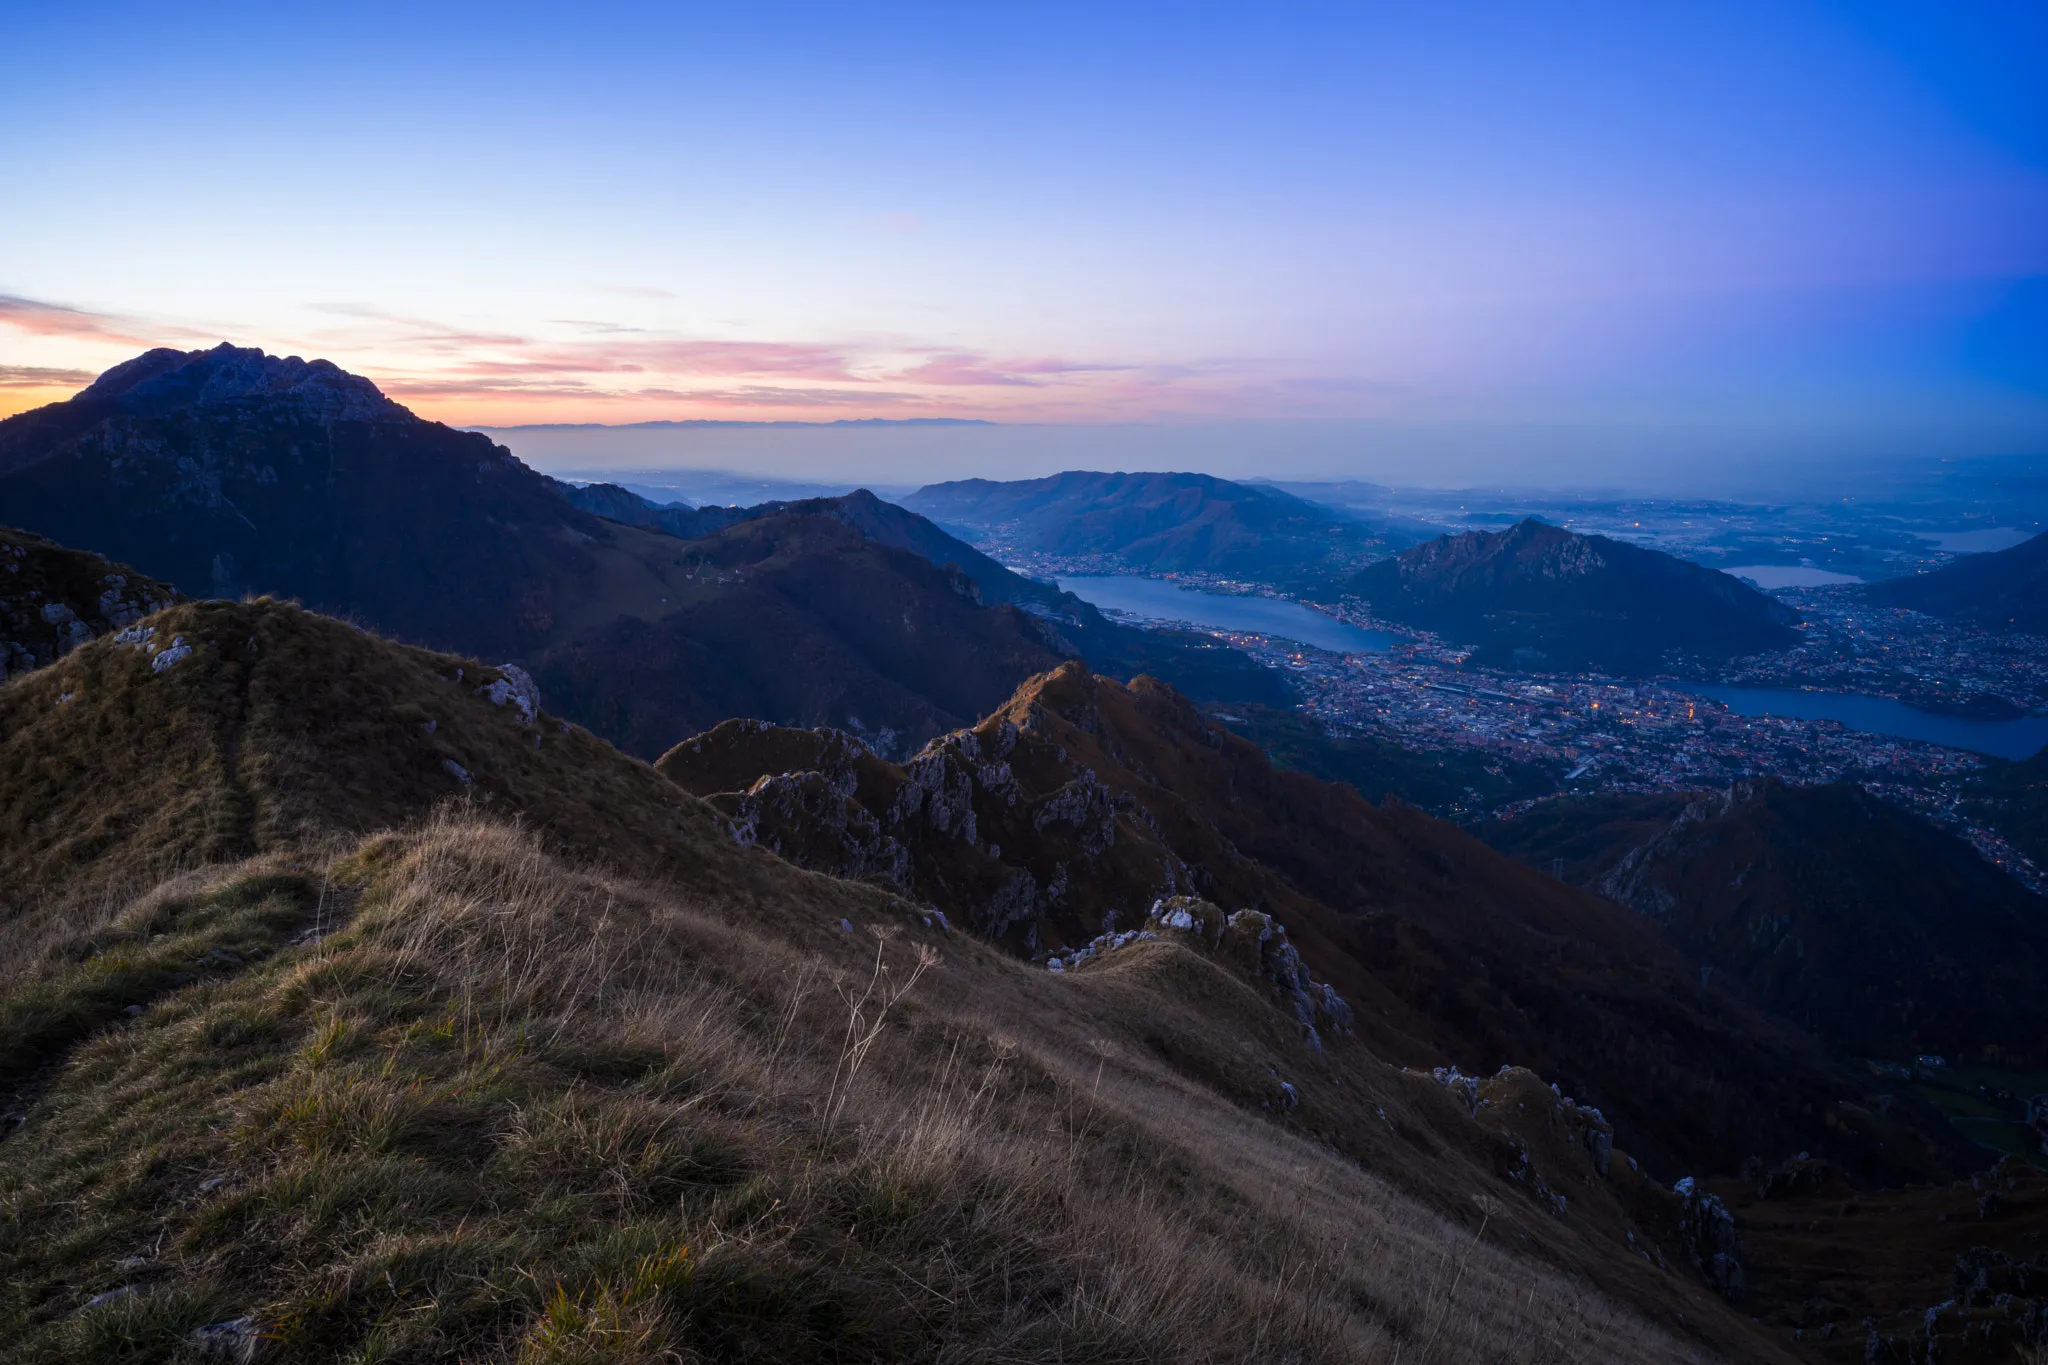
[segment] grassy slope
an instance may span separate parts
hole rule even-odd
[[[543,735],[443,675],[444,657],[399,649],[286,607],[185,607],[156,622],[217,643],[159,674],[107,641],[1,691],[14,752],[54,763],[57,733],[91,718],[75,752],[128,771],[69,770],[127,822],[187,786],[198,818],[160,825],[174,871],[157,881],[143,830],[92,848],[9,827],[17,863],[85,878],[99,893],[8,908],[11,954],[0,992],[13,1016],[83,1020],[19,1049],[13,1123],[0,1147],[0,1311],[16,1358],[175,1359],[198,1325],[252,1315],[278,1359],[1249,1359],[1682,1359],[1686,1353],[1622,1305],[1685,1306],[1687,1332],[1735,1356],[1771,1352],[1683,1270],[1672,1199],[1617,1164],[1612,1183],[1592,1178],[1582,1143],[1561,1142],[1540,1082],[1475,1121],[1432,1081],[1383,1066],[1354,1041],[1311,1053],[1289,1021],[1220,962],[1173,942],[1148,943],[1063,979],[934,931],[890,897],[734,847],[701,806],[646,769],[576,736]],[[378,708],[431,703],[503,817],[428,814],[441,792],[411,769],[417,719]],[[901,990],[931,952],[939,954],[864,1049],[849,1046],[849,1002]],[[1574,1189],[1569,1218],[1503,1176],[1520,1144],[1552,1187]],[[265,667],[297,668],[292,710],[258,723]],[[1621,1250],[1631,1228],[1679,1270],[1663,1271]],[[254,658],[224,649],[228,622],[257,638]],[[379,819],[415,822],[411,833],[369,834]]]
[[[1066,948],[1115,926],[1132,927],[1164,890],[1194,888],[1218,905],[1273,913],[1307,962],[1357,1006],[1359,1035],[1381,1055],[1421,1068],[1452,1062],[1481,1075],[1510,1064],[1529,1066],[1610,1115],[1622,1142],[1669,1179],[1805,1149],[1828,1153],[1879,1184],[1935,1177],[1969,1156],[1932,1114],[1916,1116],[1921,1131],[1863,1114],[1862,1076],[1791,1025],[1710,990],[1639,914],[1544,877],[1411,806],[1374,807],[1350,788],[1275,768],[1255,746],[1213,724],[1184,698],[1151,678],[1123,686],[1070,664],[1031,682],[970,734],[938,741],[914,765],[921,788],[945,794],[945,822],[900,818],[908,772],[796,754],[795,732],[734,723],[680,746],[657,765],[700,794],[746,788],[757,776],[809,770],[802,796],[786,784],[764,789],[759,832],[789,857],[837,875],[891,874],[887,858],[848,856],[888,831],[913,865],[907,889],[979,932],[1002,932],[1011,947]],[[874,819],[863,828],[841,796],[846,779]],[[1027,874],[1039,894],[1021,907],[1006,883]],[[975,838],[962,837],[970,804],[976,816]],[[718,797],[739,819],[749,802]]]
[[[935,935],[848,889],[732,904],[575,872],[505,825],[448,819],[409,836],[375,838],[287,883],[274,865],[222,868],[123,926],[136,935],[242,904],[275,923],[269,954],[241,939],[246,966],[217,968],[79,1049],[0,1155],[0,1277],[20,1359],[162,1359],[199,1325],[253,1314],[270,1336],[270,1358],[775,1359],[1377,1359],[1466,1360],[1682,1359],[1682,1352],[1600,1295],[1500,1250],[1531,1238],[1569,1264],[1613,1221],[1612,1196],[1592,1195],[1571,1228],[1505,1186],[1475,1205],[1455,1191],[1493,1187],[1478,1130],[1433,1086],[1382,1073],[1362,1098],[1386,1110],[1389,1165],[1414,1167],[1413,1142],[1433,1150],[1449,1211],[1423,1208],[1311,1140],[1349,1074],[1303,1056],[1283,1022],[1218,966],[1164,943],[1065,982]],[[297,947],[282,932],[319,884],[356,905],[346,927]],[[854,1071],[846,1005],[878,978],[894,1008]],[[1674,1295],[1710,1334],[1737,1332],[1696,1287],[1644,1270],[1633,1290]],[[1252,1105],[1277,1093],[1269,1058],[1314,1099],[1281,1127]],[[830,928],[833,909],[878,922],[881,939]],[[1176,1066],[1146,1043],[1155,1028],[1182,1039]],[[79,1311],[85,1299],[132,1286],[128,1296]]]
[[[435,801],[464,794],[484,806],[518,810],[564,847],[640,869],[711,825],[702,808],[592,736],[541,711],[528,724],[513,702],[494,704],[486,690],[502,673],[459,657],[399,646],[283,603],[185,604],[149,619],[152,638],[141,648],[102,639],[0,691],[0,888],[0,905],[25,903],[111,881],[149,882],[178,867],[302,845],[308,839],[380,829],[422,813]],[[194,653],[158,671],[156,653],[180,638]],[[471,774],[466,785],[446,764]]]

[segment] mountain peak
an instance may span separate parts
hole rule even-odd
[[[134,415],[157,415],[186,409],[232,407],[255,403],[283,402],[308,419],[324,421],[410,421],[410,411],[386,398],[371,380],[346,372],[328,360],[273,356],[257,348],[243,348],[224,342],[212,349],[184,352],[161,347],[109,370],[70,401],[90,406],[110,405]]]
[[[1797,615],[1789,607],[1726,574],[1649,549],[1524,518],[1509,529],[1445,535],[1367,567],[1344,586],[1384,619],[1441,632],[1479,649],[1480,657],[1569,670],[1590,666],[1637,672],[1661,669],[1670,651],[1723,658],[1790,646]]]

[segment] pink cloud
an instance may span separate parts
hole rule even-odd
[[[689,389],[666,386],[603,388],[571,378],[466,373],[434,376],[376,375],[376,381],[387,396],[410,399],[471,399],[580,400],[596,403],[663,401],[742,407],[838,407],[883,404],[921,404],[929,400],[911,392],[758,385],[711,389]]]
[[[473,330],[407,315],[385,312],[359,304],[314,304],[314,311],[358,319],[383,326],[374,336],[335,337],[331,339],[355,346],[404,345],[446,353],[486,347],[522,347],[530,343],[526,337],[516,334]]]
[[[132,319],[14,296],[0,295],[0,324],[38,336],[108,340],[147,346],[156,343],[166,329],[148,329]]]
[[[564,368],[581,367],[587,372],[651,372],[712,377],[776,376],[802,379],[859,382],[849,367],[849,358],[837,348],[808,343],[717,340],[653,340],[604,343],[553,350],[546,359]]]
[[[719,340],[612,340],[536,347],[513,358],[476,357],[461,362],[452,373],[477,376],[653,374],[715,378],[760,376],[844,382],[867,382],[850,370],[850,359],[836,348],[813,344]]]
[[[1010,360],[999,361],[969,353],[940,354],[920,365],[890,376],[895,381],[951,386],[1039,387],[1054,378],[1080,374],[1128,371],[1134,367],[1126,365],[1069,361],[1060,359]]]
[[[80,387],[90,383],[96,376],[92,371],[29,366],[0,365],[0,389],[26,389]]]
[[[923,396],[907,392],[782,387],[763,385],[750,385],[733,389],[690,392],[682,396],[698,401],[743,406],[791,407],[834,407],[885,404],[921,405],[930,401]]]

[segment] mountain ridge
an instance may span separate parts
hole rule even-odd
[[[1021,550],[1056,557],[1105,559],[1138,573],[1194,571],[1295,582],[1312,581],[1386,551],[1391,545],[1365,524],[1272,487],[1247,485],[1196,473],[1070,471],[1042,479],[1005,482],[976,479],[929,485],[904,498],[903,505],[945,525],[972,527],[983,540],[994,534]]]
[[[2007,550],[1963,556],[1931,572],[1872,583],[1860,590],[1868,599],[1880,605],[1909,608],[1938,616],[2038,634],[2048,634],[2048,533],[2043,533]]]
[[[1394,802],[1377,809],[1350,789],[1273,767],[1255,747],[1212,722],[1170,688],[1146,677],[1121,685],[1071,663],[1032,681],[972,729],[939,738],[902,766],[881,762],[841,736],[733,721],[678,745],[656,766],[786,856],[834,875],[871,878],[1021,952],[1067,956],[1102,936],[1140,924],[1155,900],[1184,894],[1271,914],[1310,967],[1355,1005],[1361,1039],[1410,1066],[1456,1065],[1482,1075],[1510,1062],[1534,1068],[1610,1115],[1632,1149],[1661,1165],[1734,1169],[1761,1148],[1831,1150],[1849,1166],[1888,1162],[1846,1129],[1784,1118],[1822,1094],[1853,1104],[1861,1085],[1790,1030],[1712,996],[1638,915],[1530,872],[1452,826]]]
[[[1594,666],[1627,672],[1655,671],[1671,651],[1720,659],[1794,644],[1795,611],[1728,575],[1603,536],[1584,536],[1528,518],[1506,531],[1448,534],[1375,563],[1333,586],[1333,591],[1363,600],[1381,620],[1437,631],[1457,643],[1476,645],[1479,662],[1536,663],[1553,670]]]
[[[421,421],[336,366],[225,346],[202,352],[151,351],[113,370],[75,398],[0,421],[0,522],[109,555],[203,598],[278,593],[420,644],[522,663],[572,717],[649,756],[733,713],[795,723],[851,725],[909,746],[964,723],[1073,650],[1056,624],[998,604],[984,608],[963,576],[865,536],[819,506],[797,505],[751,525],[706,511],[694,514],[695,541],[596,514],[483,436]],[[1179,652],[1224,684],[1253,687],[1262,700],[1285,695],[1284,685],[1233,655],[1224,669],[1190,644]],[[769,687],[791,658],[807,660],[800,688]]]

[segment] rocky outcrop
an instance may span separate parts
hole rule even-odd
[[[0,526],[0,681],[45,666],[94,638],[121,630],[181,599],[167,584],[91,554],[66,548],[32,534]]]
[[[1310,1047],[1321,1051],[1323,1037],[1349,1037],[1355,1020],[1354,1010],[1330,984],[1316,980],[1286,937],[1286,929],[1271,916],[1253,909],[1229,914],[1207,900],[1185,895],[1159,898],[1150,908],[1143,928],[1105,934],[1064,956],[1052,954],[1046,963],[1052,971],[1071,970],[1090,960],[1138,942],[1167,937],[1194,944],[1225,961],[1267,990],[1282,1009],[1293,1017]]]
[[[1683,1201],[1679,1229],[1695,1266],[1718,1293],[1731,1300],[1740,1300],[1748,1284],[1733,1216],[1719,1197],[1706,1191],[1694,1177],[1684,1177],[1673,1188]]]
[[[798,729],[732,721],[676,746],[658,765],[663,772],[730,815],[736,838],[769,848],[807,867],[887,885],[1021,951],[1066,952],[1143,915],[1141,907],[1183,885],[1179,864],[1130,813],[1131,805],[1025,717],[1023,724],[1002,718],[940,736],[903,762],[892,762],[846,731]],[[1116,896],[1076,895],[1080,885]]]

